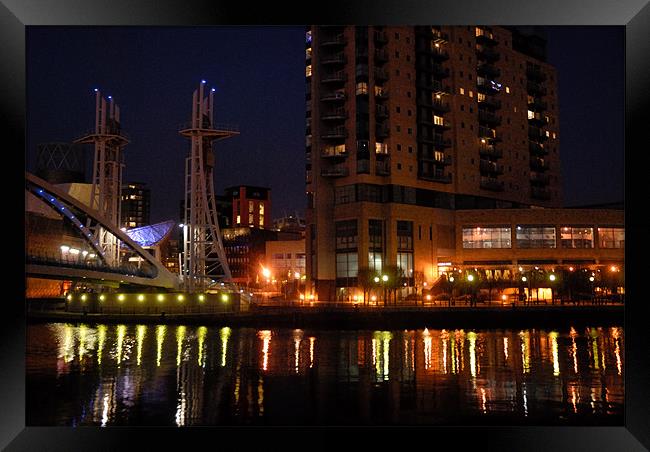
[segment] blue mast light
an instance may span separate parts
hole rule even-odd
[[[94,88],[94,92],[98,92],[98,89],[96,88]]]
[[[108,96],[108,99],[112,99],[112,96]]]
[[[211,92],[215,92],[217,90],[215,88],[211,88]]]

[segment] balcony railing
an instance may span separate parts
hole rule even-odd
[[[347,74],[343,71],[337,71],[335,72],[325,73],[321,79],[322,84],[323,83],[338,83],[345,82],[347,79]]]
[[[383,105],[376,105],[376,116],[379,118],[387,118],[389,115],[389,110],[387,106]]]
[[[377,62],[382,64],[388,61],[388,52],[384,49],[376,49],[374,55],[376,63]]]
[[[550,175],[535,172],[531,172],[530,174],[530,178],[531,184],[536,185],[548,185],[550,182]]]
[[[477,87],[479,92],[483,93],[487,95],[491,95],[498,94],[501,90],[502,84],[496,81],[484,78],[477,78]]]
[[[548,124],[548,118],[538,113],[538,114],[533,116],[533,117],[528,119],[529,124],[532,124],[536,126],[542,127]]]
[[[479,126],[479,137],[480,137],[493,141],[501,141],[501,134],[494,130],[494,129],[487,127]]]
[[[535,157],[531,157],[530,160],[530,168],[537,171],[545,171],[549,169],[549,164],[542,159],[540,158]]]
[[[533,101],[528,103],[528,109],[534,111],[542,111],[547,110],[547,103],[543,101],[539,98],[533,98]]]
[[[432,37],[432,40],[436,43],[441,43],[448,42],[448,37],[447,33],[443,33],[441,30],[431,27],[430,29]]]
[[[504,182],[493,178],[481,177],[480,182],[480,188],[493,191],[504,191]]]
[[[375,31],[374,34],[374,41],[377,43],[381,44],[385,44],[389,41],[388,40],[386,32],[382,31]]]
[[[327,102],[336,101],[344,101],[346,97],[346,96],[344,91],[334,91],[330,92],[326,92],[321,95],[321,101]]]
[[[476,52],[479,59],[492,63],[497,61],[501,58],[498,52],[488,46],[482,45],[477,44],[476,48]]]
[[[545,81],[547,77],[545,73],[542,71],[540,67],[536,67],[534,66],[528,65],[526,70],[527,78],[534,81],[541,82]]]
[[[450,155],[446,155],[434,154],[436,153],[432,154],[434,155],[421,157],[420,160],[424,161],[431,162],[437,165],[448,166],[452,164],[452,156]]]
[[[430,49],[430,53],[434,60],[440,62],[445,61],[449,59],[449,54],[447,50],[444,50],[442,47],[434,45],[431,45]]]
[[[417,175],[419,179],[430,181],[441,183],[448,184],[452,182],[452,176],[450,172],[446,174],[442,172],[421,172]]]
[[[451,123],[449,120],[437,121],[433,120],[431,123],[435,128],[443,130],[447,130],[451,128]]]
[[[390,166],[390,161],[386,160],[388,161],[376,161],[375,164],[375,174],[379,176],[386,176],[390,175],[391,171]]]
[[[496,148],[492,145],[485,143],[480,143],[479,148],[479,155],[484,157],[495,158],[501,158],[503,155],[503,150]]]
[[[346,44],[346,40],[345,36],[341,33],[341,34],[330,35],[324,34],[321,38],[321,46],[343,46]]]
[[[479,107],[485,107],[490,108],[495,110],[501,108],[501,100],[493,96],[485,96],[482,101],[478,102]]]
[[[321,138],[326,139],[341,139],[347,137],[347,131],[345,127],[339,126],[340,127],[335,127],[324,130],[321,135]]]
[[[388,78],[388,74],[385,70],[381,69],[375,68],[374,72],[374,76],[376,81],[386,81]]]
[[[481,172],[498,175],[503,174],[504,170],[503,165],[488,161],[488,160],[481,159],[479,164],[479,168]]]
[[[538,83],[528,80],[527,83],[527,89],[528,93],[535,94],[533,95],[543,96],[547,94],[547,90],[542,84]]]
[[[345,147],[341,146],[333,146],[331,147],[326,147],[322,149],[321,154],[322,158],[343,158],[349,155]]]
[[[531,126],[529,126],[529,139],[538,142],[543,142],[547,140],[548,138],[546,135],[545,131],[537,127]]]
[[[376,90],[375,92],[375,96],[376,100],[383,101],[388,99],[389,98],[389,94],[388,90],[384,89],[380,90]]]
[[[431,100],[431,102],[426,105],[430,105],[434,111],[441,113],[445,113],[450,111],[450,106],[449,102],[444,101],[440,98],[436,98],[435,95]]]
[[[496,114],[486,110],[479,110],[479,121],[487,124],[493,126],[497,126],[501,124],[501,116],[497,115]]]
[[[334,178],[341,177],[345,177],[349,175],[349,169],[346,167],[341,165],[337,165],[331,168],[325,168],[321,170],[321,176],[326,177],[330,177]]]
[[[481,27],[476,27],[476,34],[475,32],[477,42],[484,43],[490,45],[496,45],[497,43],[492,32],[489,31]]]
[[[338,121],[347,119],[348,115],[346,110],[343,107],[325,111],[324,111],[322,115],[322,119],[328,121]]]
[[[477,74],[486,78],[491,79],[495,79],[500,77],[501,73],[500,69],[491,64],[487,63],[483,63],[478,66],[477,70]]]
[[[447,138],[447,139],[443,138],[442,136],[438,134],[434,134],[432,138],[428,139],[429,142],[433,143],[434,147],[439,148],[447,148],[451,147],[451,139]],[[421,140],[424,141],[426,140]]]
[[[548,154],[548,150],[544,147],[544,145],[533,141],[529,141],[529,150],[531,154],[538,156],[544,156]]]
[[[376,138],[380,139],[387,138],[389,135],[389,127],[386,125],[381,124],[383,125],[378,125],[376,128]]]
[[[344,64],[345,64],[347,60],[344,54],[340,52],[338,53],[331,54],[327,55],[324,55],[321,60],[321,63],[325,65]]]
[[[538,187],[531,187],[531,196],[534,198],[544,200],[549,200],[551,197],[551,193],[549,189]]]

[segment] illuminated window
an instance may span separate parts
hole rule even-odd
[[[249,201],[248,203],[249,211],[249,215],[252,215],[254,212],[254,203],[253,201]]]
[[[576,227],[564,226],[560,228],[561,248],[594,248],[594,243],[593,228],[589,227]]]
[[[306,59],[311,58],[312,54],[312,48],[310,47],[309,46],[306,50]]]
[[[242,216],[238,215],[236,217],[236,222],[237,224],[241,224],[241,217]]]
[[[129,222],[129,227],[135,227],[136,225],[136,223],[134,222]]]
[[[510,94],[508,93],[510,93],[510,89],[507,85],[505,88],[506,93]]]
[[[528,119],[534,119],[535,117],[535,113],[533,111],[529,110],[528,111]]]
[[[444,118],[436,115],[434,115],[434,124],[439,125],[444,125]]]
[[[469,97],[472,98],[473,98],[473,91],[470,90],[469,93]]]
[[[383,226],[381,220],[375,220],[371,219],[368,224],[369,226],[369,245],[368,249],[369,253],[369,268],[376,272],[382,272],[383,240]]]
[[[477,93],[477,98],[478,102],[483,102],[487,99],[486,98],[485,94],[481,93]]]
[[[625,242],[624,232],[624,228],[598,228],[598,242],[600,248],[624,248]]]
[[[554,140],[555,138],[556,140],[556,136],[557,137],[555,132],[554,131],[552,135]]]
[[[358,256],[356,250],[355,252],[343,253],[336,253],[336,274],[337,278],[356,278],[358,271]]]
[[[363,95],[368,94],[368,86],[367,82],[360,82],[356,84],[356,94],[359,95]]]
[[[480,248],[511,248],[511,227],[463,227],[462,231],[463,243],[463,248],[467,249]]]
[[[459,88],[459,91],[461,95],[464,95],[465,91],[464,92],[464,88]]]
[[[306,68],[306,77],[310,77],[312,74],[312,67],[311,65],[307,65]]]
[[[555,227],[551,226],[517,226],[516,231],[517,248],[556,248],[556,238]]]
[[[547,129],[547,131],[545,131],[546,137],[550,137],[550,133]]]

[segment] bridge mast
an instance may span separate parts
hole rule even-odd
[[[94,144],[93,182],[91,191],[90,208],[97,210],[109,220],[112,226],[119,228],[121,217],[121,198],[122,174],[124,166],[122,151],[129,141],[121,131],[119,106],[113,101],[112,96],[108,96],[108,103],[99,90],[95,88],[96,102],[94,130],[85,134],[73,142],[83,144]],[[105,257],[110,266],[119,262],[119,240],[105,228],[98,227],[94,232],[96,238],[105,252]]]
[[[235,128],[218,126],[213,123],[214,88],[210,89],[209,94],[205,97],[206,81],[202,80],[198,88],[193,92],[192,116],[191,123],[181,128],[180,134],[191,140],[190,156],[186,158],[185,179],[184,230],[184,245],[182,273],[185,289],[190,292],[202,291],[208,287],[213,279],[225,282],[231,282],[231,276],[222,242],[217,219],[216,198],[214,193],[213,174],[215,159],[212,147],[213,142],[240,134]]]

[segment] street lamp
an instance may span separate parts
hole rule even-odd
[[[552,273],[549,275],[549,279],[551,283],[551,301],[553,305],[554,303],[554,297],[553,284],[556,280],[556,277],[554,273]]]

